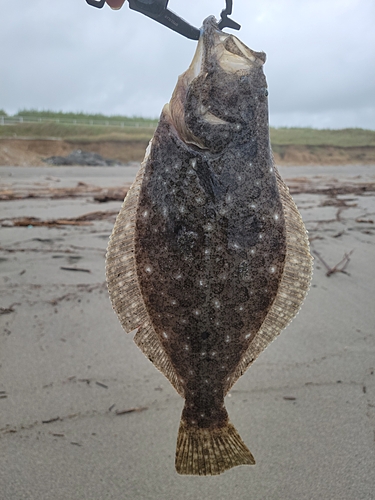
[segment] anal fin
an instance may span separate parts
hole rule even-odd
[[[163,347],[151,323],[141,291],[137,275],[135,252],[135,235],[138,200],[146,165],[150,150],[151,142],[133,184],[127,194],[114,226],[107,249],[106,262],[106,274],[108,290],[113,307],[125,331],[130,332],[138,327],[138,331],[134,338],[136,344],[153,363],[169,380],[178,393],[183,396],[184,392],[182,386],[166,352]]]

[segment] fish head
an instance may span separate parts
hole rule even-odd
[[[215,17],[211,16],[204,21],[196,51],[191,64],[187,71],[180,76],[170,102],[165,111],[169,114],[172,124],[183,141],[213,153],[221,153],[234,139],[237,145],[249,141],[259,128],[265,127],[268,135],[268,119],[267,84],[263,69],[266,56],[264,52],[256,52],[249,48],[236,37],[220,30]]]

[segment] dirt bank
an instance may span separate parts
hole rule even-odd
[[[71,141],[55,139],[11,139],[0,139],[0,165],[7,166],[39,166],[44,165],[42,159],[54,155],[65,156],[78,149],[97,153],[107,158],[114,159],[124,163],[142,160],[148,143],[146,140],[130,141]],[[276,163],[280,165],[312,165],[369,164],[375,163],[375,147],[349,147],[345,148],[326,146],[272,145]]]
[[[91,142],[79,141],[70,141],[55,139],[0,139],[0,165],[5,166],[40,166],[45,165],[42,159],[52,156],[65,156],[78,149],[99,154],[104,157],[113,159],[123,163],[142,160],[148,143],[148,141],[95,141]]]

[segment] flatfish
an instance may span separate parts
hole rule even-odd
[[[112,304],[126,332],[137,329],[134,341],[147,357],[168,379],[185,401],[178,433],[175,466],[179,474],[215,475],[240,464],[254,464],[255,460],[229,419],[223,398],[236,381],[297,313],[309,288],[313,265],[306,231],[300,215],[273,162],[269,136],[267,86],[263,70],[266,54],[251,50],[237,38],[220,30],[213,16],[204,21],[194,58],[188,70],[180,76],[169,104],[165,105],[159,123],[136,178],[125,199],[111,235],[107,255],[107,283]]]

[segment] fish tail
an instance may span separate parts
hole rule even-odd
[[[177,473],[184,475],[218,475],[233,467],[241,465],[254,465],[255,461],[253,456],[242,440],[235,428],[229,421],[224,426],[213,428],[199,428],[196,426],[190,426],[182,419],[180,424],[177,441],[176,456],[175,465]]]

